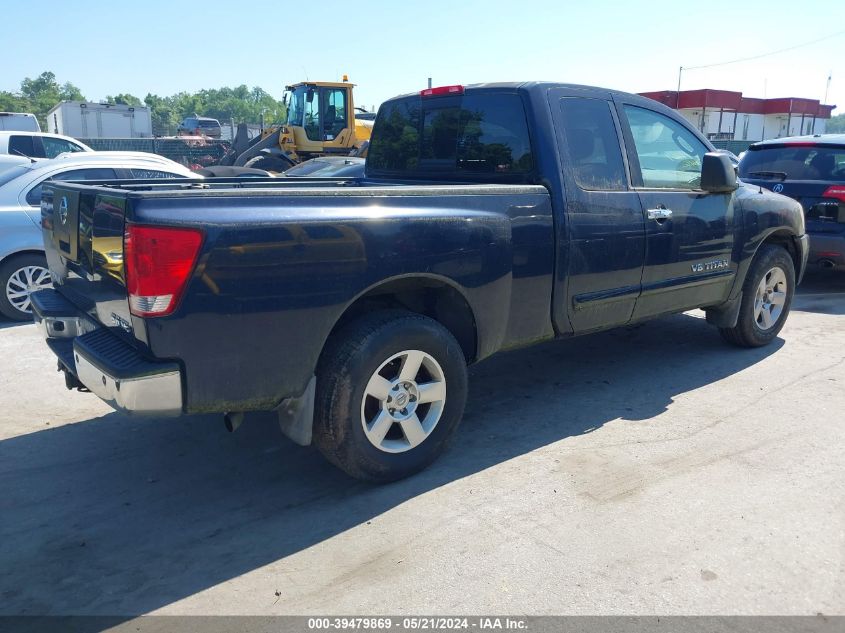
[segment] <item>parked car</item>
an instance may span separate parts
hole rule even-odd
[[[0,314],[15,320],[31,319],[30,295],[33,291],[50,286],[50,276],[46,266],[43,241],[40,229],[40,206],[43,183],[50,181],[138,178],[184,178],[197,176],[177,163],[156,155],[137,152],[79,152],[60,155],[54,159],[32,159],[21,165],[13,166],[0,174]]]
[[[724,154],[728,157],[733,165],[737,167],[739,163],[739,159],[734,153],[729,150],[725,149],[716,149],[717,152]]]
[[[772,343],[783,326],[806,263],[807,242],[801,205],[786,197],[738,184],[735,168],[683,116],[651,99],[605,89],[535,82],[440,87],[392,99],[379,108],[363,178],[305,182],[290,178],[191,187],[177,186],[56,184],[45,193],[42,214],[47,257],[57,287],[33,294],[34,316],[72,387],[89,390],[119,410],[148,415],[221,412],[230,431],[251,411],[275,411],[284,434],[304,446],[313,442],[328,460],[354,477],[383,483],[420,471],[441,453],[462,417],[467,390],[467,365],[503,350],[614,327],[699,307],[729,343],[750,348]],[[110,213],[93,217],[93,230],[123,235],[123,279],[109,277],[88,240],[90,213],[97,201],[109,200]]]
[[[222,134],[221,126],[218,120],[213,118],[196,116],[184,118],[178,127],[177,134],[184,135],[196,135],[205,136],[213,138],[220,138]]]
[[[827,269],[845,269],[845,133],[772,139],[751,145],[739,163],[739,175],[744,182],[760,186],[793,198],[802,204],[806,218],[806,229],[810,239],[809,262],[813,265]]]
[[[41,128],[36,116],[31,113],[0,112],[0,131],[12,130],[13,131],[23,131],[40,132]]]
[[[89,146],[71,137],[56,134],[36,132],[16,132],[0,131],[0,154],[31,157],[32,158],[54,158],[63,153],[86,152],[94,151]]]
[[[53,158],[62,153],[69,152],[92,151],[90,147],[72,138],[59,135],[37,132],[16,132],[0,131],[0,172],[15,165],[28,163],[30,158]]]
[[[363,177],[365,170],[365,159],[357,157],[345,156],[327,156],[311,159],[289,168],[280,175],[286,177],[309,177],[334,178],[341,177],[350,178]]]

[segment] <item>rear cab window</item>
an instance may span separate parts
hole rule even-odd
[[[516,92],[481,90],[457,95],[422,97],[414,95],[387,102],[376,120],[367,157],[367,174],[373,176],[446,180],[523,182],[534,170],[534,158],[523,101]]]

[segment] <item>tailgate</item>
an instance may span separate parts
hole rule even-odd
[[[124,222],[128,201],[120,192],[109,193],[91,186],[64,183],[55,185],[45,185],[41,208],[45,250],[55,287],[77,307],[122,338],[135,342],[135,328],[130,314],[124,277],[123,258],[123,244]]]

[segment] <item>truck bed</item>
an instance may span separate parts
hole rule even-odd
[[[348,306],[377,286],[400,285],[409,277],[427,279],[432,287],[446,287],[464,299],[477,317],[476,332],[466,334],[478,343],[474,356],[478,360],[499,349],[552,335],[550,320],[554,257],[554,225],[549,194],[544,187],[523,185],[390,184],[371,181],[314,179],[307,181],[251,180],[229,181],[114,182],[100,185],[61,184],[45,195],[42,211],[48,260],[58,292],[90,320],[147,360],[181,364],[185,389],[184,412],[267,409],[303,391],[313,373],[320,350]],[[123,269],[123,234],[128,225],[190,227],[203,231],[203,242],[195,268],[174,314],[146,319],[131,313]],[[519,321],[509,319],[518,305]]]

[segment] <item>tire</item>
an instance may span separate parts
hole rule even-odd
[[[780,332],[788,316],[795,290],[795,273],[793,260],[784,248],[764,243],[760,248],[749,270],[744,283],[742,300],[736,325],[731,328],[720,328],[721,335],[728,342],[739,347],[759,347],[769,344]]]
[[[260,155],[247,160],[243,167],[258,169],[272,172],[281,173],[293,166],[295,164],[289,160],[274,156]]]
[[[32,319],[31,308],[29,297],[31,292],[52,287],[45,256],[34,253],[27,253],[8,258],[0,264],[0,313],[9,318],[16,321],[28,321]]]
[[[418,314],[396,310],[368,314],[343,328],[329,340],[318,364],[313,442],[329,461],[354,478],[379,483],[394,481],[418,473],[438,457],[455,431],[463,414],[467,389],[466,362],[461,348],[450,332],[434,320]]]

